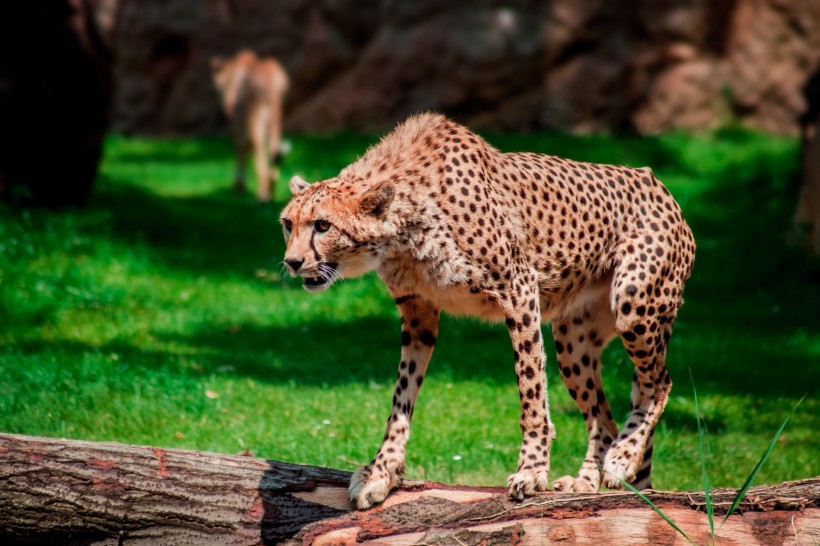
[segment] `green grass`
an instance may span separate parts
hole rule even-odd
[[[282,274],[283,241],[276,217],[288,194],[285,183],[278,188],[276,206],[264,207],[229,190],[233,167],[230,142],[225,139],[164,140],[111,137],[92,203],[82,212],[15,211],[0,205],[0,431],[217,451],[231,453],[247,448],[262,457],[349,469],[368,461],[379,445],[390,404],[400,345],[398,316],[385,289],[372,274],[313,296]],[[740,485],[797,399],[808,394],[755,483],[770,483],[820,474],[820,281],[816,273],[788,249],[785,236],[796,197],[796,141],[741,132],[727,132],[710,136],[669,135],[661,138],[578,137],[555,135],[488,135],[501,149],[539,151],[590,161],[652,166],[680,202],[698,240],[698,257],[671,343],[668,366],[676,385],[656,434],[654,487],[668,489],[701,489],[697,418],[687,370],[691,368],[711,440],[713,487]],[[515,466],[519,446],[518,399],[509,341],[504,327],[444,316],[432,364],[416,410],[407,461],[408,477],[500,486]],[[369,137],[344,135],[329,137],[295,136],[282,178],[298,173],[310,180],[333,176],[374,140]],[[550,402],[559,437],[553,449],[552,477],[576,472],[586,448],[584,423],[554,370],[554,353],[548,343]],[[604,379],[615,416],[622,420],[628,412],[632,365],[617,340],[604,354]]]

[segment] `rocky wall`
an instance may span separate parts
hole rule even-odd
[[[247,47],[278,58],[289,72],[292,83],[286,106],[286,124],[290,131],[333,131],[343,129],[381,129],[420,110],[437,110],[475,126],[502,130],[633,131],[652,134],[675,129],[703,130],[734,123],[778,133],[797,133],[796,120],[804,108],[801,86],[820,60],[820,0],[449,0],[96,0],[99,16],[116,56],[114,126],[119,131],[167,134],[210,132],[224,127],[209,76],[209,58]]]

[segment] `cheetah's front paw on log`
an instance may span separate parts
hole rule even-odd
[[[349,498],[356,508],[360,510],[365,510],[384,501],[390,492],[398,487],[401,483],[401,478],[397,473],[388,471],[384,469],[374,469],[371,464],[358,469],[351,478],[348,493]]]
[[[540,491],[546,491],[548,488],[548,472],[545,470],[522,470],[508,477],[509,496],[514,499],[521,500],[526,496],[531,496]]]

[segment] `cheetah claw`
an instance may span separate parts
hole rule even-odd
[[[527,496],[531,496],[540,491],[546,491],[548,488],[548,473],[544,470],[538,471],[524,470],[512,475],[508,477],[509,496],[514,499],[522,500]]]
[[[565,492],[588,493],[593,493],[597,492],[597,488],[591,483],[585,479],[577,478],[570,476],[564,476],[553,482],[553,489],[556,491]]]

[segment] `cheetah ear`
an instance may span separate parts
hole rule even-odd
[[[377,185],[367,191],[362,198],[359,205],[360,211],[365,214],[371,215],[379,218],[385,214],[395,195],[395,191],[392,184],[386,182]]]
[[[299,176],[295,175],[289,180],[289,188],[292,194],[297,194],[303,191],[308,188],[310,184]]]

